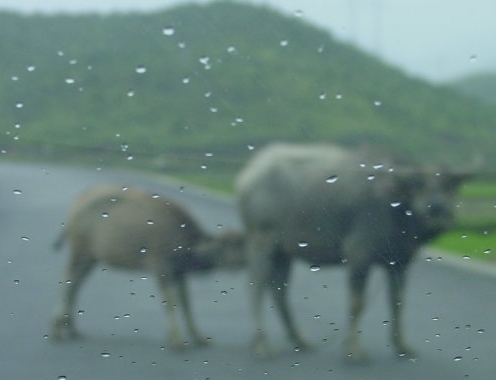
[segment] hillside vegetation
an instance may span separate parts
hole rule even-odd
[[[353,47],[336,41],[329,33],[307,23],[303,17],[281,14],[269,8],[228,2],[220,2],[207,5],[185,5],[161,12],[102,15],[21,15],[13,13],[0,13],[0,53],[2,69],[0,76],[0,145],[5,157],[44,156],[78,160],[118,160],[126,164],[155,165],[187,175],[225,171],[227,181],[251,152],[271,140],[310,141],[330,141],[348,145],[368,144],[420,160],[464,165],[476,153],[482,153],[489,164],[496,162],[496,154],[493,147],[496,113],[492,108],[465,97],[446,87],[438,87],[414,78]]]
[[[485,103],[495,105],[496,103],[496,73],[479,73],[481,74],[471,75],[454,82],[451,86],[461,93],[479,100]]]

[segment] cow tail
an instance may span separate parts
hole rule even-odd
[[[65,230],[62,230],[59,234],[56,239],[53,243],[53,248],[55,251],[59,251],[62,247],[63,246],[66,239],[66,235]]]

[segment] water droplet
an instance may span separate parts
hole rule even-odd
[[[149,225],[153,225],[154,224],[153,220],[147,220],[147,224]]]
[[[481,328],[482,329],[478,329],[477,332],[477,333],[481,334],[485,332],[485,329]]]
[[[17,285],[18,285],[20,281],[18,280],[14,280],[14,284]]]
[[[300,241],[299,243],[298,241],[298,246],[302,248],[308,247],[308,242],[304,241]]]
[[[313,265],[311,266],[310,267],[310,271],[315,272],[319,271],[322,268],[318,265]]]
[[[456,362],[458,362],[462,360],[464,358],[461,356],[457,356],[452,359]]]
[[[476,62],[478,58],[478,56],[476,54],[472,54],[471,56],[470,54],[469,61],[472,63]]]
[[[344,97],[343,96],[342,94],[338,94],[334,97],[338,100],[340,100]]]
[[[210,57],[206,56],[203,56],[199,58],[199,62],[206,67],[210,67]]]
[[[146,73],[147,69],[145,66],[141,65],[140,65],[138,66],[137,66],[135,70],[137,74],[142,74]]]
[[[288,40],[281,40],[279,44],[280,44],[281,47],[285,47],[288,46],[289,42]]]
[[[490,249],[486,249],[482,252],[486,254],[489,254],[493,251]]]
[[[216,107],[210,107],[210,111],[213,113],[214,113],[218,112],[218,108]]]
[[[401,205],[401,202],[391,202],[390,205],[395,208]]]
[[[162,33],[166,36],[173,36],[175,34],[175,30],[174,27],[170,26],[167,26],[162,29]]]
[[[57,378],[57,380],[67,380],[67,377],[63,375],[59,375]]]
[[[295,17],[302,17],[304,16],[304,12],[301,10],[299,9],[295,11],[294,14]]]
[[[22,191],[17,189],[15,189],[14,191],[13,189],[13,194],[18,195],[22,195]]]
[[[145,247],[143,247],[140,249],[140,253],[145,254],[147,252],[147,248]]]
[[[111,354],[107,352],[103,352],[100,354],[102,358],[108,358],[112,355]]]
[[[252,151],[256,148],[254,146],[249,144],[250,145],[247,145],[248,150]]]
[[[371,181],[375,179],[375,175],[368,175],[367,178],[370,182]]]
[[[226,290],[222,290],[220,293],[220,294],[225,295],[227,295],[228,292]]]
[[[32,72],[37,68],[33,65],[31,65],[27,67],[27,71]]]
[[[109,213],[108,212],[104,212],[100,215],[104,218],[108,218],[109,217]]]
[[[375,101],[374,102],[374,106],[378,107],[382,105],[382,102],[377,100]]]
[[[469,260],[472,258],[468,255],[465,255],[461,257],[465,260]]]
[[[326,93],[323,93],[319,94],[319,99],[321,100],[325,100],[327,98],[327,94]]]
[[[127,92],[127,96],[129,97],[133,97],[135,95],[135,91],[134,90],[130,90]]]
[[[73,84],[75,83],[75,79],[73,78],[66,78],[65,81],[65,83],[69,84]]]
[[[16,102],[15,107],[19,109],[24,107],[24,103],[22,102]]]
[[[326,180],[327,183],[333,183],[337,182],[338,178],[338,176],[337,175],[333,175],[329,177]]]
[[[26,242],[30,240],[30,238],[26,236],[22,236],[21,239],[22,241],[26,241]]]
[[[130,161],[134,159],[134,156],[130,155],[129,155],[125,158],[129,161]]]
[[[190,79],[189,77],[185,77],[182,79],[182,83],[184,84],[188,84],[190,83]]]
[[[234,46],[230,46],[227,48],[227,52],[231,54],[237,53],[236,52],[236,48]]]

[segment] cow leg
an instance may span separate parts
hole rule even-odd
[[[304,349],[309,347],[309,344],[301,336],[295,324],[294,319],[289,307],[287,294],[289,274],[290,276],[291,259],[283,254],[279,254],[274,258],[270,283],[276,307],[280,315],[286,329],[289,337],[298,349]]]
[[[388,269],[389,289],[390,303],[392,314],[392,319],[391,324],[392,330],[392,334],[391,338],[397,354],[400,357],[404,357],[411,358],[415,356],[414,352],[405,341],[403,333],[402,318],[403,300],[406,272],[405,267],[397,263]]]
[[[52,323],[52,331],[51,338],[54,340],[61,340],[64,335],[64,330],[66,331],[69,338],[75,338],[79,337],[73,319],[73,314],[76,297],[82,283],[96,263],[89,255],[76,253],[71,256],[71,258],[66,273],[66,279],[62,286],[62,295],[59,305],[56,310],[55,316]]]
[[[158,282],[161,295],[162,304],[164,304],[168,320],[168,335],[172,348],[178,350],[183,349],[185,345],[185,341],[182,336],[181,332],[180,323],[177,317],[176,309],[180,300],[179,291],[180,286],[179,284],[180,280],[174,275],[170,275],[160,274],[158,277]]]
[[[253,350],[256,356],[263,358],[269,357],[272,351],[269,344],[264,327],[263,312],[263,299],[264,293],[269,283],[270,275],[273,271],[272,267],[273,263],[272,261],[274,237],[269,234],[259,233],[255,233],[250,236],[247,242],[247,247],[248,267],[251,303],[251,307],[254,318],[255,328],[255,334],[253,342]]]
[[[349,276],[349,283],[351,294],[351,298],[349,316],[349,320],[348,335],[346,341],[346,347],[348,359],[355,362],[362,362],[367,359],[366,355],[361,346],[359,336],[360,332],[359,328],[361,316],[365,305],[365,289],[370,270],[370,266],[356,266],[351,265]]]
[[[192,314],[190,302],[190,298],[187,289],[187,284],[185,276],[181,275],[178,279],[178,283],[179,299],[183,309],[185,317],[186,325],[191,336],[196,344],[201,345],[205,345],[209,343],[209,340],[202,335],[196,325]]]

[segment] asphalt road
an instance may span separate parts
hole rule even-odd
[[[374,272],[369,287],[369,304],[363,323],[363,342],[371,357],[370,364],[352,367],[343,360],[342,345],[346,324],[346,301],[345,275],[343,268],[323,269],[314,273],[301,263],[295,269],[291,287],[291,301],[299,323],[314,344],[314,349],[306,352],[295,351],[287,341],[268,302],[267,309],[271,338],[277,354],[270,360],[258,360],[251,355],[249,345],[252,334],[252,321],[248,309],[245,273],[214,272],[189,278],[193,307],[200,329],[212,339],[212,346],[204,348],[191,347],[180,353],[170,351],[165,339],[166,316],[154,295],[156,291],[154,281],[142,273],[96,270],[82,289],[78,305],[77,325],[85,336],[84,340],[55,344],[50,341],[50,319],[57,300],[59,284],[67,257],[66,252],[54,253],[51,246],[64,220],[67,207],[76,194],[95,183],[118,182],[127,185],[139,184],[174,199],[188,207],[206,229],[213,231],[239,227],[239,221],[230,202],[183,185],[132,173],[111,171],[35,166],[2,162],[0,169],[0,379],[124,379],[300,379],[304,377],[315,379],[437,379],[493,379],[496,368],[496,277],[467,270],[463,262],[457,267],[446,265],[443,260],[419,258],[412,267],[406,300],[407,335],[420,356],[414,361],[396,359],[388,345],[388,311],[385,300],[385,284],[380,271]]]

